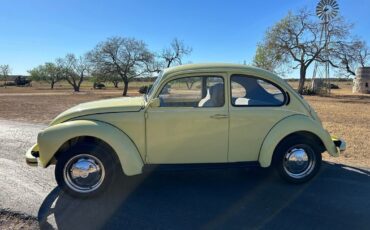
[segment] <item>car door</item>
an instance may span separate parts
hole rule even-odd
[[[265,137],[273,126],[283,118],[294,113],[287,109],[286,102],[287,98],[286,94],[279,86],[274,83],[257,76],[238,74],[230,75],[230,107],[229,112],[230,118],[229,141],[229,153],[228,158],[229,162],[254,161],[258,160],[259,151]]]
[[[224,74],[198,74],[194,75],[182,75],[168,81],[160,88],[157,94],[160,100],[160,107],[148,108],[146,116],[147,149],[146,162],[154,164],[183,163],[200,163],[227,162],[228,142],[228,104],[225,97],[226,83]]]

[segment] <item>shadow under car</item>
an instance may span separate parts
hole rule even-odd
[[[102,195],[91,199],[76,199],[55,188],[46,198],[40,208],[38,217],[41,229],[52,228],[50,218],[54,219],[56,227],[60,229],[99,229],[103,228],[114,229],[188,229],[192,228],[217,229],[247,229],[252,228],[275,229],[350,229],[370,229],[370,171],[354,168],[348,166],[323,162],[322,169],[314,179],[304,184],[298,185],[287,184],[266,169],[245,168],[167,172],[154,171],[142,175],[131,177],[124,177]]]

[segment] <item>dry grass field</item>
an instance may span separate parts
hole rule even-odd
[[[90,101],[115,97],[120,97],[122,94],[123,87],[115,88],[110,85],[108,85],[106,89],[98,90],[93,90],[92,83],[88,82],[84,83],[81,87],[80,92],[76,93],[72,91],[70,86],[65,81],[56,85],[52,91],[46,83],[33,83],[33,87],[14,87],[0,88],[0,118],[29,122],[42,123],[49,123],[56,115],[70,107],[81,103]],[[139,95],[138,90],[141,85],[147,84],[148,83],[134,82],[130,84],[129,92],[129,96]]]
[[[338,158],[324,156],[325,160],[341,163],[354,166],[370,168],[370,95],[351,94],[351,82],[339,82],[340,89],[332,90],[331,97],[309,96],[304,97],[314,108],[318,113],[325,127],[331,133],[344,138],[347,142],[347,151]],[[26,88],[16,87],[0,88],[0,118],[27,122],[46,123],[50,122],[57,114],[74,105],[84,102],[100,99],[115,97],[119,97],[122,92],[122,88],[116,89],[109,87],[104,90],[93,90],[91,84],[86,83],[79,93],[73,93],[70,88],[64,83],[59,84],[56,89],[50,90],[46,84],[35,84],[31,87]],[[144,83],[134,83],[130,85],[129,96],[138,95],[138,87]]]

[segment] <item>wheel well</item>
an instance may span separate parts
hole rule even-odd
[[[91,136],[80,136],[78,137],[77,137],[70,139],[62,144],[62,145],[58,150],[54,156],[53,160],[56,161],[57,161],[59,156],[65,151],[73,146],[78,144],[81,143],[92,143],[97,145],[101,145],[110,150],[111,153],[113,153],[112,156],[113,156],[115,161],[119,163],[120,168],[122,169],[121,164],[118,157],[116,152],[114,150],[109,144],[102,140],[98,138]]]
[[[326,151],[326,148],[322,141],[318,136],[313,133],[306,131],[299,131],[290,134],[286,136],[280,141],[278,145],[284,141],[285,139],[289,137],[289,138],[293,136],[304,139],[308,139],[316,143],[317,143],[318,150],[322,153]]]

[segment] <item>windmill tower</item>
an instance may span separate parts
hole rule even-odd
[[[325,57],[326,55],[325,59],[328,60],[329,56],[328,55],[328,47],[330,43],[330,36],[328,32],[328,25],[330,21],[337,16],[339,10],[339,6],[335,0],[320,0],[316,8],[316,12],[317,16],[321,19],[322,23],[322,27],[320,37],[320,47],[325,44],[323,54]],[[322,86],[326,85],[326,93],[330,94],[330,66],[328,61],[323,64],[316,61],[314,67],[313,75],[312,80],[312,88],[314,91],[321,90]],[[319,76],[319,78],[316,77]]]

